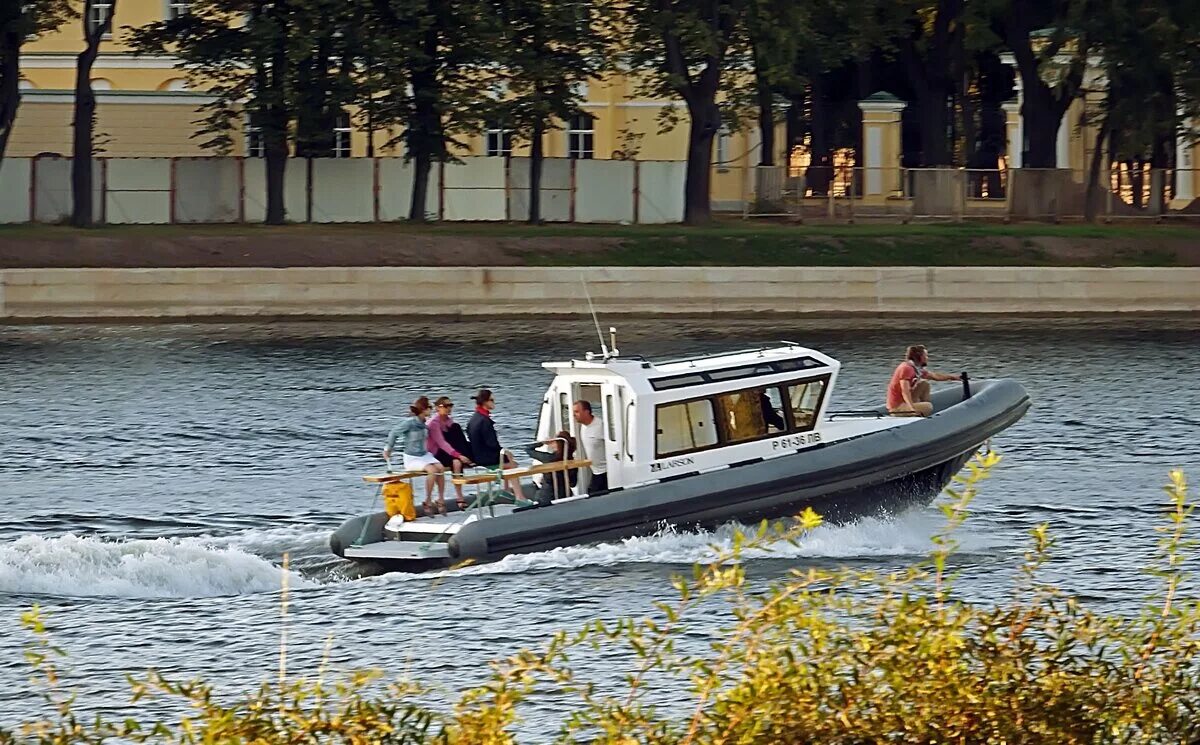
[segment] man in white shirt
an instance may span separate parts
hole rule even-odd
[[[573,404],[573,417],[580,424],[579,441],[582,448],[582,457],[591,461],[591,477],[588,489],[588,496],[608,490],[605,435],[602,420],[593,414],[591,403],[585,400],[579,400]]]

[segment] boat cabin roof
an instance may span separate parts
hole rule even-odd
[[[649,393],[723,383],[730,389],[741,387],[752,379],[764,379],[769,382],[780,377],[791,377],[810,372],[814,375],[836,371],[841,365],[836,360],[818,351],[789,342],[783,342],[783,346],[767,347],[656,362],[637,357],[616,357],[543,363],[543,367],[564,378],[589,379],[617,377],[625,380],[636,390]]]

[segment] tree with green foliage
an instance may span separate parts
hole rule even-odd
[[[640,85],[642,92],[653,98],[682,99],[687,110],[688,128],[684,198],[684,223],[695,225],[711,221],[711,165],[714,140],[722,125],[723,117],[718,101],[731,52],[746,42],[746,20],[750,0],[621,0],[618,21],[626,30],[627,40],[626,55],[631,70],[644,77]],[[669,109],[665,109],[669,121],[673,119]]]
[[[24,2],[7,0],[0,4],[0,163],[2,163],[21,101],[20,81],[21,77],[20,57],[23,46],[31,37],[55,31],[74,16],[74,8],[63,0],[28,0]]]
[[[1083,93],[1084,75],[1092,45],[1092,30],[1097,25],[1104,25],[1108,20],[1092,0],[1067,0],[1055,3],[1039,3],[1034,0],[1010,0],[998,6],[1005,33],[1005,40],[1014,57],[1022,88],[1022,107],[1023,129],[1027,142],[1021,165],[1026,168],[1053,168],[1067,166],[1056,162],[1057,137],[1060,126],[1072,126],[1063,119],[1072,102]]]
[[[139,53],[174,54],[194,85],[214,98],[202,107],[206,114],[196,135],[207,138],[202,144],[226,155],[232,151],[235,133],[251,127],[261,138],[266,178],[266,224],[278,225],[285,221],[284,183],[290,147],[289,138],[295,111],[292,74],[292,49],[297,27],[292,14],[306,12],[305,0],[195,0],[188,13],[136,29],[131,39]]]
[[[403,129],[397,139],[405,144],[405,156],[414,166],[409,220],[424,222],[433,163],[455,162],[453,148],[463,145],[456,137],[480,129],[480,113],[489,106],[487,77],[494,73],[498,23],[486,0],[371,0],[368,21],[374,29],[368,49],[373,61],[369,77],[376,120],[379,124]]]
[[[592,0],[565,2],[558,0],[493,0],[495,17],[501,22],[496,61],[504,85],[490,117],[515,139],[530,142],[528,221],[533,225],[541,222],[540,189],[544,156],[544,135],[580,112],[585,99],[582,87],[601,75],[605,63],[605,31],[602,5]]]
[[[96,97],[91,83],[91,73],[102,43],[111,33],[119,0],[110,0],[106,8],[96,5],[95,0],[84,0],[82,19],[84,48],[77,57],[76,63],[72,128],[72,146],[71,179],[72,207],[71,224],[76,227],[90,227],[94,222],[93,191],[93,161],[95,150]]]

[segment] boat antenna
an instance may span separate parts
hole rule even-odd
[[[609,355],[607,346],[604,340],[600,325],[592,301],[584,273],[580,272],[580,279],[588,304],[590,313],[592,317],[600,344],[603,359],[607,359]]]

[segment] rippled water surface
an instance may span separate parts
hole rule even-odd
[[[28,639],[16,629],[17,614],[35,602],[45,607],[55,641],[70,653],[68,679],[88,709],[130,713],[123,673],[153,667],[179,675],[201,674],[231,692],[270,675],[277,664],[282,556],[290,555],[289,656],[294,669],[315,668],[330,635],[334,666],[377,666],[455,691],[486,676],[485,662],[597,617],[647,614],[669,594],[668,579],[729,534],[671,535],[516,557],[450,574],[361,576],[326,551],[327,531],[370,506],[372,494],[356,477],[376,467],[384,433],[417,394],[450,395],[462,404],[480,384],[496,390],[501,440],[528,440],[547,376],[540,361],[579,355],[594,342],[594,331],[582,323],[552,321],[540,324],[447,325],[433,330],[404,325],[331,325],[0,328],[0,716],[8,724],[37,713],[19,650]],[[1153,583],[1138,569],[1150,558],[1164,502],[1160,487],[1171,467],[1184,467],[1200,481],[1200,322],[1176,319],[1114,321],[1017,320],[966,325],[949,320],[913,320],[912,327],[894,332],[878,322],[623,322],[621,350],[653,358],[794,339],[831,353],[844,364],[834,406],[874,405],[905,343],[930,344],[936,368],[1019,378],[1035,400],[1025,419],[993,442],[1006,457],[959,537],[960,595],[983,601],[1003,596],[1032,525],[1048,520],[1058,541],[1052,571],[1068,588],[1109,611],[1134,608]],[[750,562],[757,582],[808,564],[896,567],[923,553],[940,520],[932,507],[885,521],[819,529],[799,545]],[[616,690],[629,660],[583,658],[581,672]],[[551,699],[528,713],[528,732],[547,732],[562,712]],[[695,621],[696,632],[716,628],[720,613]]]

